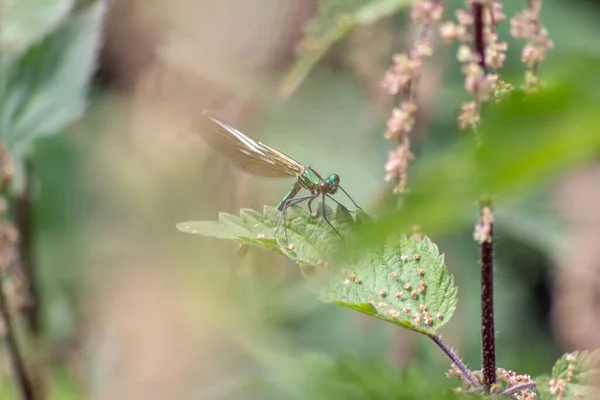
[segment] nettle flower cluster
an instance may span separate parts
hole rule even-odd
[[[444,0],[415,1],[411,14],[412,21],[420,27],[420,31],[412,49],[394,56],[392,65],[383,78],[382,85],[389,94],[400,98],[387,122],[385,138],[398,144],[390,153],[386,167],[386,180],[396,180],[395,192],[403,192],[407,186],[407,169],[409,161],[414,157],[410,150],[409,134],[414,128],[418,104],[414,90],[422,75],[424,61],[433,55],[433,41],[437,39],[447,45],[458,43],[457,59],[461,63],[465,89],[471,98],[461,104],[458,122],[461,129],[476,129],[480,121],[481,104],[490,100],[498,101],[514,88],[500,78],[500,71],[506,59],[507,43],[498,37],[497,25],[507,20],[500,0],[466,0],[466,8],[456,10],[454,20],[445,19],[446,10]],[[523,90],[536,91],[542,86],[538,76],[538,66],[545,59],[547,51],[554,46],[540,20],[542,0],[528,0],[526,8],[510,19],[511,35],[515,38],[526,42],[521,55],[521,60],[526,66]]]

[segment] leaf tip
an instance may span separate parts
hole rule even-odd
[[[175,224],[177,230],[178,230],[185,233],[190,233],[195,234],[199,232],[191,226],[191,222],[183,222]]]

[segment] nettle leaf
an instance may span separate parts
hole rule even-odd
[[[311,21],[307,27],[307,34],[300,44],[299,53],[299,59],[285,77],[280,87],[280,93],[286,97],[292,94],[302,82],[316,63],[321,59],[331,46],[344,37],[353,29],[358,26],[371,24],[387,16],[394,14],[402,8],[412,4],[413,0],[319,0],[317,14]]]
[[[346,241],[339,237],[321,215],[313,216],[304,208],[294,207],[288,210],[286,226],[288,241],[285,237],[283,224],[275,236],[281,214],[273,207],[265,207],[262,215],[252,210],[243,209],[239,217],[223,213],[219,217],[219,221],[184,222],[177,225],[178,229],[184,232],[232,240],[240,244],[258,247],[284,255],[297,263],[309,280],[311,289],[318,293],[321,300],[350,308],[425,334],[432,334],[450,319],[456,307],[457,297],[457,288],[436,245],[428,238],[416,239],[397,234],[389,236],[382,246],[368,249],[361,253],[349,252],[345,246]],[[344,207],[338,206],[335,212],[326,206],[326,216],[344,238],[352,237],[359,226],[371,223],[367,214],[358,211],[355,219]]]
[[[65,19],[75,5],[75,0],[0,0],[0,45],[0,53],[7,55],[17,55],[23,52],[32,45],[40,41],[48,34],[58,27]]]
[[[428,238],[417,240],[399,235],[391,235],[380,249],[359,254],[356,260],[333,277],[322,291],[321,298],[326,301],[336,303],[423,333],[433,333],[451,317],[456,307],[457,291],[453,278],[444,263],[444,256],[440,255],[437,246]]]
[[[219,221],[193,221],[180,223],[176,225],[178,230],[187,233],[209,236],[221,239],[230,239],[242,245],[246,245],[258,247],[281,254],[284,254],[281,250],[276,238],[274,235],[277,224],[277,212],[273,208],[265,207],[263,216],[251,209],[242,209],[239,217],[226,213],[219,213]]]
[[[289,243],[287,247],[286,255],[299,264],[307,275],[312,273],[321,271],[329,266],[328,260],[334,258],[335,254],[342,249],[344,242],[342,238],[334,232],[321,215],[315,217],[303,209],[298,207],[292,216],[288,229]],[[350,213],[343,207],[338,206],[335,213],[328,207],[326,207],[326,215],[340,234],[344,237],[350,236],[354,229],[355,222]]]
[[[600,397],[600,350],[579,352],[567,353],[556,362],[552,370],[552,376],[543,376],[536,378],[537,390],[540,399],[559,399],[563,400],[574,399],[594,399]]]
[[[105,1],[99,0],[72,13],[62,25],[41,42],[30,48],[20,58],[0,60],[0,139],[16,157],[26,154],[37,138],[58,133],[83,114],[87,106],[87,94],[92,75],[95,70],[100,46],[101,30],[105,6]]]
[[[185,222],[177,224],[177,228],[183,232],[232,240],[240,244],[258,247],[287,256],[301,265],[323,264],[323,257],[338,248],[342,241],[322,217],[315,218],[305,209],[298,207],[293,207],[287,211],[286,217],[287,223],[284,228],[282,217],[280,229],[275,235],[280,221],[280,212],[273,207],[265,206],[262,215],[251,209],[241,209],[240,218],[227,213],[219,213],[219,222],[211,221]],[[335,228],[343,235],[352,230],[354,222],[348,211],[340,207],[334,213],[331,208],[326,207],[326,215]],[[288,241],[284,237],[287,230]]]

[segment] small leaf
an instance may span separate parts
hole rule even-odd
[[[99,0],[88,6],[77,10],[61,27],[14,61],[4,59],[0,65],[0,138],[12,153],[17,157],[24,155],[30,150],[34,140],[40,137],[58,133],[83,114],[87,106],[87,94],[92,75],[95,69],[100,45],[101,29],[105,6],[105,1]]]
[[[299,59],[285,77],[279,89],[282,96],[287,97],[291,95],[303,81],[313,67],[323,56],[332,45],[341,39],[357,26],[371,24],[382,18],[393,14],[408,5],[412,4],[412,0],[320,0],[316,17],[311,21],[307,28],[307,34],[300,45],[300,54]]]
[[[553,368],[551,377],[543,376],[536,378],[537,390],[540,399],[553,399],[572,400],[599,398],[600,394],[600,350],[596,350],[591,352],[581,352],[567,353],[556,362]]]

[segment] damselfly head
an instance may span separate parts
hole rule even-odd
[[[322,181],[319,185],[321,193],[335,194],[337,191],[339,184],[340,179],[338,175],[336,174],[331,174],[328,178]]]
[[[339,175],[335,174],[331,174],[329,178],[328,179],[332,181],[333,181],[334,186],[338,187],[340,180]]]

